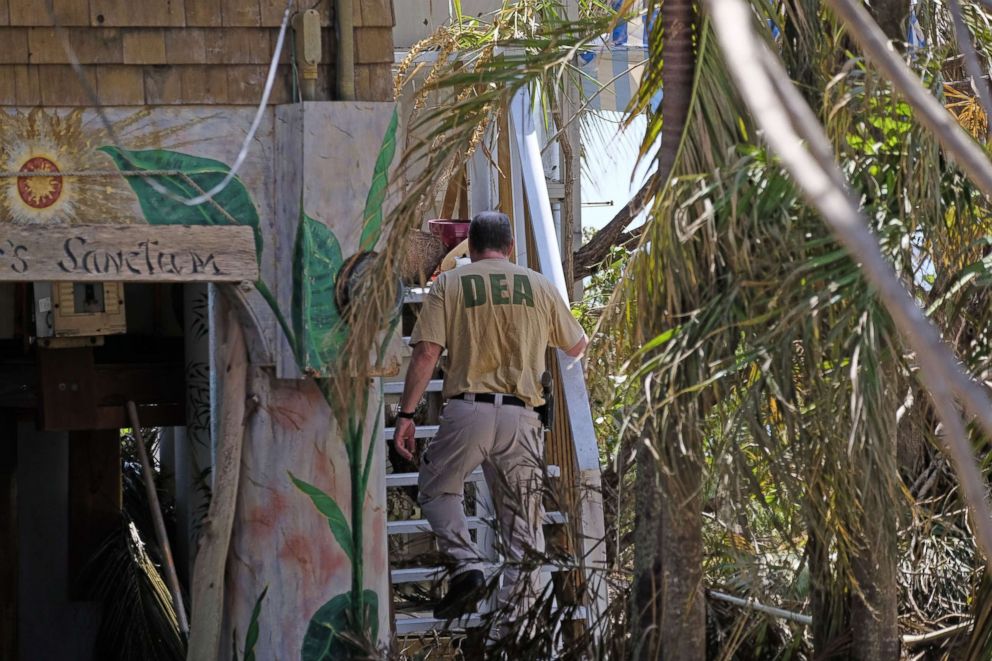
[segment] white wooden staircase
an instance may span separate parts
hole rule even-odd
[[[555,607],[569,614],[570,621],[559,626],[574,624],[598,637],[606,617],[607,599],[605,539],[598,448],[581,364],[558,350],[555,360],[556,432],[550,436],[549,453],[562,458],[562,466],[549,466],[548,476],[568,498],[570,515],[550,510],[545,519],[545,539],[569,549],[574,561],[573,567],[546,567],[542,575],[549,581],[560,572],[562,581],[555,580]],[[534,104],[526,87],[510,102],[509,139],[499,145],[502,157],[509,156],[510,203],[517,241],[516,260],[546,275],[567,301],[568,295],[538,138]],[[394,629],[398,636],[434,631],[471,628],[481,622],[478,614],[450,624],[431,618],[432,602],[403,599],[418,589],[424,597],[443,574],[436,554],[427,562],[410,551],[431,551],[434,547],[427,523],[421,519],[414,492],[417,481],[416,472],[394,472],[387,465],[387,503],[400,504],[408,516],[387,522],[393,592]],[[491,499],[480,469],[466,480],[466,502],[470,504],[469,520],[479,550],[489,559],[493,572],[499,568],[493,531],[488,522],[492,514]],[[427,441],[436,433],[441,404],[442,373],[430,380],[426,396],[427,404],[417,427],[417,438]],[[406,365],[398,376],[383,383],[387,423],[394,421]],[[410,289],[404,299],[404,330],[408,333],[427,289]],[[483,171],[481,179],[504,176],[491,167],[488,175]],[[385,438],[392,438],[393,428],[384,427]],[[534,254],[526,254],[529,242]]]
[[[393,588],[394,631],[399,636],[421,635],[429,632],[460,631],[481,625],[482,617],[479,613],[451,622],[436,619],[431,614],[433,604],[442,592],[437,589],[445,577],[445,569],[438,564],[439,559],[428,522],[421,517],[415,494],[418,472],[396,470],[391,463],[387,465],[387,499],[390,519],[386,525],[389,541],[391,580]],[[466,481],[466,497],[469,528],[484,559],[488,561],[486,571],[490,576],[500,569],[492,525],[492,502],[481,468],[473,472]],[[416,435],[420,443],[426,444],[438,431],[437,418],[441,405],[442,375],[439,371],[430,382],[425,395],[426,402],[419,407]],[[399,375],[383,379],[385,418],[388,426],[394,422],[410,352],[408,348]],[[405,296],[405,327],[407,331],[418,313],[424,290],[412,289]],[[554,529],[565,526],[569,521],[565,513],[549,510],[545,515],[546,537],[555,538]],[[541,576],[549,582],[553,573],[573,568],[545,566]],[[567,611],[572,618],[587,618],[588,608],[571,608]],[[548,466],[547,477],[555,481],[562,474],[558,466]],[[396,428],[387,426],[383,430],[384,440],[391,441]],[[485,613],[492,607],[492,603],[482,603],[479,611]],[[407,518],[396,518],[399,509]]]

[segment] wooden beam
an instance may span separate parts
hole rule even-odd
[[[38,364],[40,395],[40,428],[47,431],[82,429],[91,429],[95,427],[97,401],[94,380],[94,364],[92,347],[65,349],[38,349]]]
[[[84,600],[91,596],[77,584],[87,563],[108,535],[119,525],[122,502],[120,433],[118,428],[102,431],[74,431],[69,434],[69,482],[68,551],[67,555],[69,595],[71,599]]]
[[[94,385],[97,395],[98,406],[123,406],[129,399],[143,405],[148,404],[166,405],[171,404],[182,404],[185,400],[185,366],[180,363],[127,364],[97,365],[94,371]]]
[[[185,424],[185,410],[183,405],[175,404],[166,405],[138,405],[139,414],[142,424],[148,427],[175,426],[181,426]],[[94,424],[95,429],[118,429],[131,426],[124,406],[101,406],[96,408],[96,420]]]
[[[38,349],[38,387],[35,393],[24,390],[31,385],[23,373],[9,393],[0,386],[0,406],[39,404],[41,429],[51,431],[117,429],[130,426],[124,407],[129,398],[139,404],[141,415],[147,426],[185,425],[185,379],[183,365],[176,363],[125,365],[93,365],[92,348],[75,349]],[[15,366],[0,366],[0,376],[6,372],[16,375],[20,370]]]
[[[92,385],[95,392],[96,412],[88,429],[109,429],[129,426],[123,408],[129,394],[138,403],[142,417],[151,426],[184,425],[183,416],[185,403],[184,368],[183,363],[149,363],[129,365],[119,364],[94,365]],[[39,371],[33,363],[0,363],[0,409],[36,409],[39,405]],[[51,355],[56,361],[63,349],[57,349]]]
[[[223,341],[217,351],[217,363],[222,371],[222,393],[220,405],[220,428],[212,496],[208,513],[201,530],[200,547],[194,567],[192,586],[192,617],[188,659],[215,659],[220,654],[221,634],[223,624],[225,571],[236,509],[245,426],[251,411],[246,411],[247,377],[248,358],[243,332],[236,314],[229,310],[224,317]]]
[[[18,571],[19,565],[18,550],[17,491],[17,421],[13,412],[0,411],[0,659],[18,659]]]
[[[7,224],[0,231],[0,281],[103,282],[229,282],[256,281],[259,276],[253,229],[246,226],[153,226],[142,223],[130,225],[80,225],[41,232]],[[57,199],[68,176],[45,177],[52,191],[49,196]],[[27,177],[18,179],[18,190],[27,181]],[[41,164],[39,168],[55,166]]]

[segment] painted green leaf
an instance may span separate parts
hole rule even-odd
[[[246,634],[245,643],[245,648],[243,661],[255,661],[255,649],[259,636],[259,621],[261,605],[267,593],[267,585],[259,596],[254,606],[251,616],[248,630]]]
[[[336,596],[321,607],[310,620],[304,639],[301,651],[301,661],[337,661],[350,657],[352,651],[348,643],[336,634],[348,629],[349,619],[351,612],[351,593],[347,592]],[[376,639],[378,635],[378,603],[377,594],[371,590],[364,590],[362,604],[365,611],[365,618],[369,625],[372,638]]]
[[[293,263],[293,279],[292,310],[294,333],[298,346],[297,354],[302,362],[301,367],[304,371],[311,369],[321,372],[337,355],[347,336],[347,330],[336,305],[334,296],[335,278],[343,262],[340,246],[333,232],[322,223],[302,213],[297,235]]]
[[[383,206],[388,185],[388,172],[396,150],[396,135],[398,123],[398,114],[395,108],[386,131],[376,161],[363,215],[363,228],[359,245],[361,251],[368,251],[372,250],[380,237],[383,219]]]
[[[103,146],[98,149],[110,156],[119,170],[176,170],[184,172],[184,176],[127,176],[127,180],[137,196],[147,223],[155,225],[250,225],[254,232],[257,256],[261,255],[263,245],[257,210],[247,189],[237,177],[210,200],[199,205],[188,206],[157,191],[148,183],[151,178],[169,192],[181,198],[190,199],[214,187],[228,174],[230,168],[222,162],[168,150],[122,150],[114,146]]]
[[[327,518],[329,526],[336,540],[343,549],[350,561],[354,564],[354,557],[351,530],[346,518],[335,500],[318,488],[296,477],[290,472],[290,477],[297,488],[310,497],[317,510]]]

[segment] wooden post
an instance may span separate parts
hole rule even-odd
[[[511,226],[515,228],[514,217],[514,208],[512,174],[513,173],[512,164],[508,114],[508,107],[504,104],[497,118],[497,135],[498,195],[499,199],[498,209],[509,217]],[[511,256],[511,261],[517,262],[516,249]],[[520,240],[516,236],[515,241]]]
[[[18,547],[17,494],[17,426],[16,417],[10,410],[0,411],[0,659],[18,659],[18,573],[19,566]]]
[[[247,366],[248,360],[243,331],[236,315],[229,310],[226,316],[224,339],[218,349],[217,366],[223,371],[223,390],[220,412],[220,426],[211,503],[200,534],[200,546],[194,568],[192,586],[192,626],[187,659],[194,661],[219,658],[224,606],[224,586],[226,562],[235,515],[246,415]]]
[[[69,432],[68,535],[68,583],[70,598],[84,600],[88,597],[76,584],[86,564],[109,534],[119,526],[122,503],[121,472],[121,450],[119,429]]]

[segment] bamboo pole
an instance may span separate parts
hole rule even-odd
[[[169,541],[167,535],[155,486],[152,468],[141,431],[140,422],[134,401],[127,401],[127,408],[143,471],[145,488],[153,520],[157,540],[162,551],[167,584],[173,599],[173,604],[180,630],[184,636],[189,634],[189,626]]]

